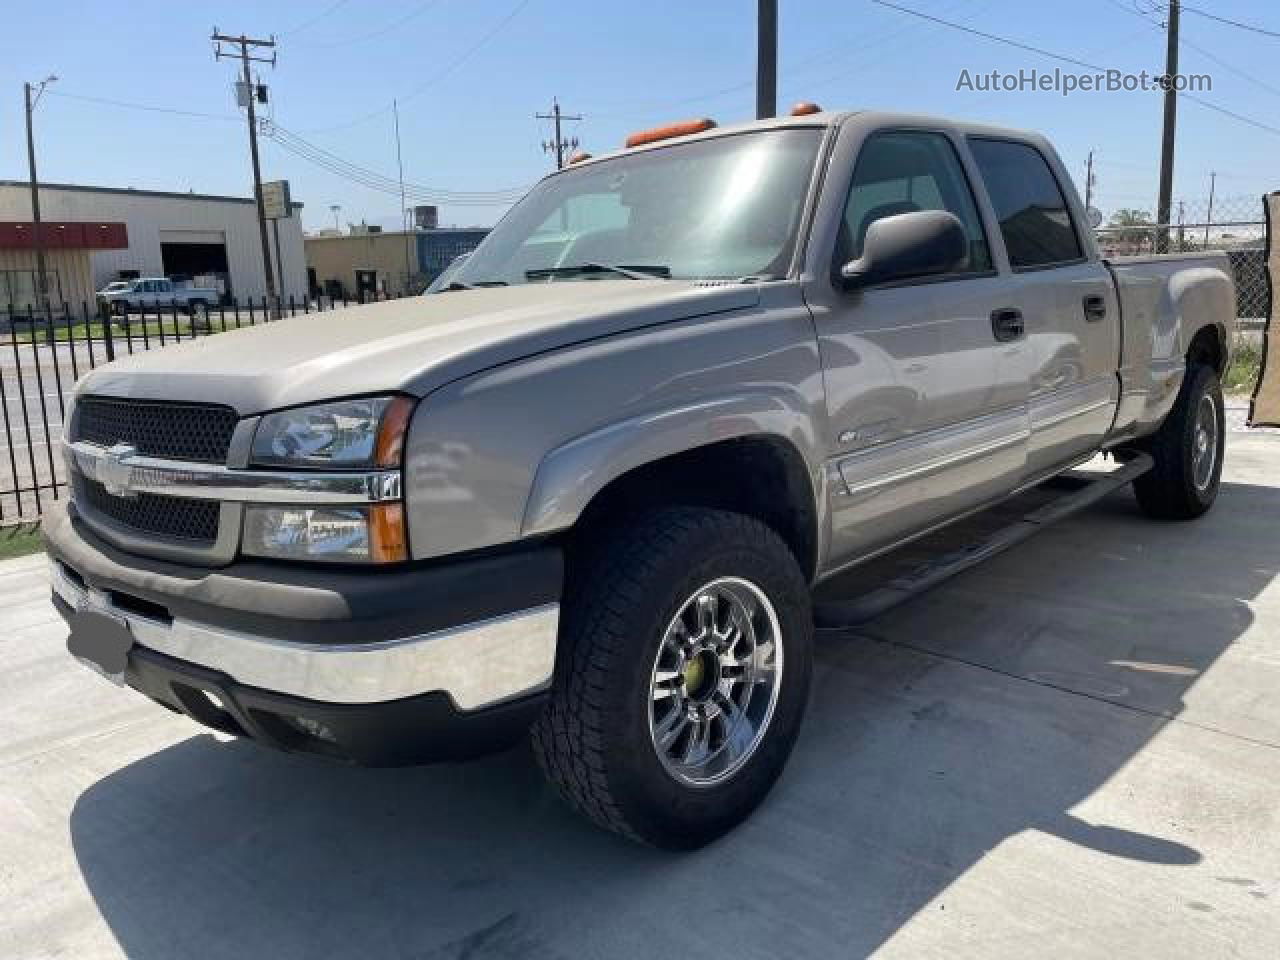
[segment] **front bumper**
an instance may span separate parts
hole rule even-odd
[[[366,764],[411,763],[473,755],[507,745],[526,729],[550,683],[554,667],[562,567],[560,550],[546,545],[493,556],[416,566],[408,570],[352,572],[245,562],[213,570],[130,556],[99,540],[69,508],[52,509],[43,522],[55,604],[69,621],[79,610],[94,609],[126,624],[134,640],[123,680],[148,696],[205,724],[287,749],[327,754]]]

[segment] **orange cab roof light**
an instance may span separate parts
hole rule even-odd
[[[702,132],[716,127],[716,122],[708,118],[701,118],[636,132],[628,136],[624,145],[629,148],[656,142],[671,138],[689,135]]]
[[[568,158],[567,163],[572,165],[592,158],[593,154],[580,150],[574,153]]]
[[[808,101],[801,101],[794,104],[790,112],[790,116],[803,116],[821,112],[822,108],[818,104]]]

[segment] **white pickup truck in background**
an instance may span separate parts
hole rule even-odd
[[[213,288],[195,287],[178,284],[167,278],[141,278],[126,282],[113,283],[97,293],[98,302],[111,314],[118,315],[150,309],[169,308],[177,304],[194,316],[206,314],[209,309],[220,301],[219,291]]]

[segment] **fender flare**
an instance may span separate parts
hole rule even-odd
[[[1177,327],[1176,336],[1179,357],[1185,357],[1194,339],[1203,329],[1213,327],[1218,337],[1224,364],[1229,361],[1230,340],[1226,326],[1214,317],[1234,317],[1236,309],[1235,289],[1228,267],[1227,271],[1217,268],[1198,268],[1181,271],[1170,279],[1169,292],[1172,314]]]
[[[811,413],[796,406],[791,395],[763,391],[709,399],[685,406],[657,411],[601,426],[548,452],[539,464],[522,517],[521,537],[543,535],[570,528],[595,496],[611,482],[644,465],[703,446],[737,438],[765,436],[786,442],[798,452],[809,476],[817,527],[819,559],[825,555],[829,524],[822,457]]]

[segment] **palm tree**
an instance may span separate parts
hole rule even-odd
[[[1109,219],[1109,226],[1116,228],[1112,233],[1116,241],[1127,244],[1139,245],[1154,238],[1152,228],[1154,224],[1151,215],[1146,211],[1133,208],[1123,208],[1114,212]]]

